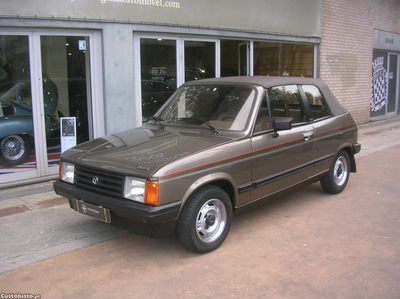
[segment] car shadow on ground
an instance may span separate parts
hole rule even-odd
[[[258,208],[233,218],[231,229],[225,242],[218,251],[221,252],[237,239],[243,239],[242,234],[247,232],[251,233],[256,227],[267,227],[274,224],[277,219],[288,221],[298,218],[298,214],[303,214],[305,209],[313,210],[313,206],[318,206],[318,202],[325,200],[332,200],[334,196],[324,193],[319,184],[317,183],[289,195],[268,203]],[[163,256],[167,255],[172,258],[172,256],[181,258],[186,257],[188,258],[202,256],[195,253],[185,250],[179,243],[175,235],[157,239],[152,238],[131,232],[124,236],[119,237],[111,241],[115,242],[116,246],[129,251],[136,256],[143,254],[145,258],[147,255],[156,256]]]

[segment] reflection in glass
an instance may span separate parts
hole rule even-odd
[[[268,98],[270,103],[271,113],[272,119],[283,118],[287,118],[291,119],[293,125],[294,124],[306,121],[306,115],[303,108],[301,96],[298,89],[297,85],[287,85],[274,87],[268,89]]]
[[[201,127],[220,130],[225,130],[242,131],[248,124],[249,116],[254,102],[255,92],[254,88],[231,85],[197,85],[185,86],[180,87],[170,100],[158,113],[154,122],[157,121],[164,125]]]
[[[176,71],[176,43],[174,40],[154,39],[141,39],[141,71],[142,103],[142,116],[146,117],[153,116],[154,114],[176,90],[176,80],[177,76]]]
[[[41,36],[42,69],[43,83],[44,84],[43,97],[45,115],[46,137],[49,166],[58,165],[60,153],[60,117],[76,117],[76,143],[78,144],[89,140],[89,135],[91,123],[90,69],[89,58],[89,39],[85,37]]]
[[[247,42],[231,40],[221,40],[221,77],[236,76],[246,76],[248,73],[248,57],[247,50],[248,44]]]
[[[316,86],[310,85],[302,85],[302,87],[306,96],[311,110],[312,118],[315,120],[324,117],[329,116],[331,113],[325,99],[318,88]]]
[[[0,177],[4,174],[34,169],[36,168],[36,161],[33,149],[34,138],[32,112],[31,84],[29,66],[29,49],[27,36],[10,36],[0,35]]]
[[[215,78],[215,43],[213,42],[189,41],[185,41],[185,82],[207,78]]]
[[[273,76],[294,76],[313,77],[313,64],[314,58],[312,45],[286,44],[278,43],[258,42],[254,42],[254,75],[260,75],[264,76],[268,75]]]

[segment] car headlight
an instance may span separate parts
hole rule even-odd
[[[74,175],[75,165],[65,162],[60,162],[60,167],[59,176],[60,180],[73,184],[74,182]]]
[[[158,205],[158,185],[159,187],[158,181],[152,181],[141,179],[130,177],[125,177],[124,193],[124,197],[131,200],[147,204],[154,205]]]

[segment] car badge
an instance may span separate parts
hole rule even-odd
[[[85,204],[82,204],[81,207],[82,212],[86,214],[88,210]]]
[[[92,183],[95,185],[97,185],[99,182],[99,178],[96,176],[95,175],[92,179]]]
[[[138,166],[137,169],[142,170],[148,171],[151,169],[148,167],[142,166]]]

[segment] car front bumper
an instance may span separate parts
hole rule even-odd
[[[111,224],[141,233],[141,232],[134,229],[135,221],[137,226],[143,227],[143,225],[154,226],[160,228],[163,226],[172,227],[178,217],[181,205],[181,201],[159,206],[150,206],[134,202],[130,200],[121,198],[115,198],[100,194],[95,193],[82,189],[78,188],[72,184],[67,183],[57,180],[54,184],[54,189],[57,194],[68,199],[72,209],[76,210],[76,201],[81,200],[88,203],[108,209],[111,215]],[[154,235],[153,228],[152,228],[150,233],[142,233],[146,235]]]

